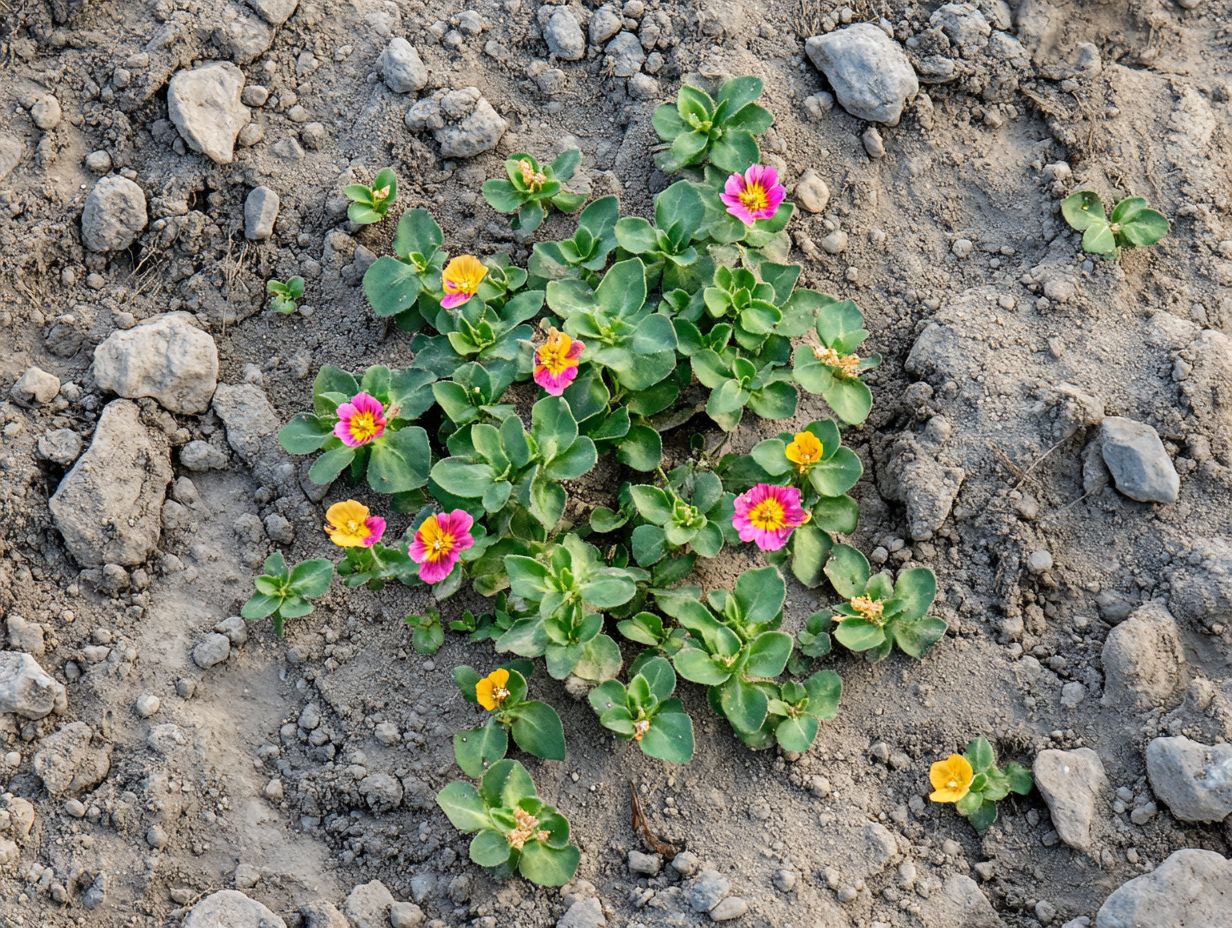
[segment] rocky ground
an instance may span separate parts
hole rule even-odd
[[[431,926],[687,926],[723,920],[774,926],[1014,926],[1226,928],[1232,918],[1232,237],[1231,4],[1225,0],[992,0],[944,5],[903,0],[583,3],[275,0],[0,0],[0,387],[0,924],[362,928]],[[642,212],[666,179],[651,168],[650,111],[682,83],[749,73],[763,77],[777,122],[762,144],[803,210],[792,229],[805,284],[859,301],[886,364],[871,380],[878,403],[867,426],[849,437],[865,464],[858,543],[879,563],[934,567],[951,633],[923,662],[834,660],[846,683],[842,711],[803,758],[745,752],[691,691],[699,756],[674,771],[611,742],[586,707],[544,676],[536,691],[562,709],[569,758],[535,765],[541,791],[571,817],[584,862],[563,892],[489,880],[432,802],[452,772],[451,733],[476,721],[451,682],[456,664],[490,660],[488,648],[453,638],[430,660],[414,654],[400,617],[424,605],[413,593],[333,593],[281,640],[236,616],[257,565],[275,547],[294,559],[326,553],[321,507],[350,491],[315,488],[271,436],[307,399],[318,366],[406,362],[408,339],[371,316],[358,283],[393,229],[348,225],[341,188],[390,164],[399,172],[399,208],[431,207],[455,251],[528,253],[477,192],[508,152],[582,148],[578,187]],[[927,765],[983,732],[1010,758],[1033,764],[1040,792],[1011,803],[982,839],[950,809],[927,804]],[[1059,198],[1078,188],[1144,196],[1174,219],[1171,236],[1114,262],[1087,259],[1057,213]],[[632,788],[657,832],[688,847],[669,861],[648,852],[628,822]],[[290,318],[263,309],[266,279],[305,276],[305,308]],[[797,587],[788,597],[791,623],[818,608],[817,594]],[[556,217],[538,235],[560,239],[573,225]],[[719,568],[733,574],[754,561],[741,551]]]

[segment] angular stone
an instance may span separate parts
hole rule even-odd
[[[140,420],[138,407],[128,400],[117,400],[105,407],[88,450],[67,473],[49,502],[52,516],[72,557],[83,566],[121,565],[134,566],[143,562],[158,544],[161,528],[161,510],[172,471],[165,436],[148,431]]]
[[[550,53],[560,59],[572,61],[584,58],[586,47],[586,40],[575,14],[568,6],[556,7],[549,18],[544,30],[544,38]]]
[[[1102,659],[1105,681],[1103,704],[1109,707],[1131,707],[1146,708],[1176,701],[1186,684],[1186,663],[1176,624],[1170,613],[1159,604],[1151,602],[1139,607],[1127,620],[1113,628],[1108,634],[1102,653]]]
[[[194,324],[190,314],[183,312],[173,312],[154,316],[129,329],[115,331],[95,349],[93,370],[96,383],[103,389],[131,399],[150,396],[171,412],[198,414],[206,410],[214,393],[218,375],[218,352],[213,338]]]
[[[280,207],[280,199],[277,193],[265,186],[259,186],[252,189],[246,198],[244,207],[245,237],[253,241],[267,240],[272,236],[275,223]]]
[[[486,98],[480,97],[469,114],[460,120],[437,131],[434,135],[441,148],[441,155],[446,158],[469,158],[495,147],[509,125],[494,109]]]
[[[221,890],[206,897],[195,905],[183,922],[182,928],[286,928],[286,923],[267,907],[236,890]]]
[[[1062,841],[1074,848],[1085,851],[1091,849],[1093,824],[1098,803],[1107,791],[1108,783],[1102,763],[1098,755],[1088,747],[1066,751],[1051,749],[1041,751],[1034,760],[1033,774],[1036,785],[1049,808],[1052,821]]]
[[[1183,737],[1160,737],[1151,741],[1146,750],[1147,770],[1153,792],[1169,809],[1176,818],[1188,822],[1220,822],[1232,813],[1232,744],[1224,743],[1208,745]]]
[[[55,398],[60,389],[60,381],[58,377],[33,365],[25,371],[12,386],[9,391],[10,398],[19,405],[29,407],[46,404]]]
[[[210,633],[193,648],[192,655],[193,662],[202,669],[208,669],[226,661],[230,653],[230,640],[226,635],[219,633]]]
[[[252,466],[264,450],[268,448],[280,424],[279,418],[261,388],[251,384],[230,385],[220,383],[214,396],[213,409],[225,425],[228,442],[246,463]]]
[[[1228,928],[1232,922],[1232,861],[1211,850],[1183,849],[1174,852],[1152,872],[1128,881],[1110,895],[1096,914],[1095,928]]]
[[[33,761],[34,772],[39,777],[48,793],[53,796],[72,795],[93,788],[106,777],[110,769],[110,746],[102,747],[93,744],[93,731],[86,723],[78,721],[67,724],[41,742]]]
[[[356,928],[388,928],[389,913],[395,901],[387,887],[379,880],[372,881],[355,887],[348,896],[343,907],[344,912]]]
[[[826,75],[840,104],[856,118],[892,125],[898,124],[905,103],[919,92],[918,80],[909,60],[900,45],[873,23],[856,23],[827,34],[808,38],[805,48],[808,56],[816,67]]]
[[[250,120],[250,113],[240,100],[244,84],[244,73],[231,62],[215,62],[190,70],[179,71],[172,78],[168,87],[168,114],[189,147],[204,154],[216,163],[228,165],[233,159],[235,141],[240,131]]]
[[[67,709],[67,695],[65,687],[48,674],[31,654],[0,650],[0,713],[12,713],[22,718],[33,720],[42,719],[53,712],[62,713]]]
[[[272,26],[278,26],[284,23],[296,10],[299,0],[246,0],[247,4],[253,9],[268,23]]]
[[[586,897],[576,900],[556,923],[556,928],[604,928],[606,921],[599,899],[592,897]]]
[[[429,74],[417,50],[404,37],[394,37],[378,59],[378,68],[386,84],[392,92],[403,94],[419,92],[427,83]]]
[[[1155,429],[1144,423],[1121,417],[1106,417],[1101,423],[1099,437],[1102,456],[1118,492],[1138,502],[1175,503],[1179,495],[1180,479]]]
[[[99,179],[86,198],[82,216],[82,242],[88,250],[103,253],[118,251],[128,248],[146,226],[148,221],[147,204],[144,192],[138,184],[121,175],[110,175]]]

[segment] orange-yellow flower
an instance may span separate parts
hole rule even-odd
[[[824,451],[822,442],[811,432],[806,430],[795,434],[791,442],[786,446],[785,453],[787,460],[795,464],[800,473],[804,473],[808,468],[821,460]]]
[[[334,544],[340,547],[371,547],[379,541],[386,527],[386,521],[378,516],[372,516],[368,508],[357,501],[348,499],[330,506],[326,513],[327,524],[324,529]]]
[[[510,694],[507,687],[510,677],[509,671],[503,668],[498,668],[476,683],[475,691],[476,699],[485,710],[492,711],[498,709],[508,698]]]
[[[480,285],[488,273],[488,269],[473,255],[461,255],[452,259],[445,267],[442,273],[442,282],[444,293],[440,306],[446,309],[452,309],[465,303],[477,293]]]
[[[939,803],[956,803],[965,797],[969,791],[974,778],[974,773],[971,763],[960,754],[951,754],[947,759],[933,763],[930,768],[929,778],[934,790],[929,797],[931,801]]]

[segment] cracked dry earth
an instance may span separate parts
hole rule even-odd
[[[0,0],[0,837],[0,925],[371,928],[419,926],[691,926],[722,919],[757,926],[1228,928],[1232,923],[1232,630],[1232,203],[1232,5],[1224,0],[994,0],[949,4],[903,0],[630,0],[621,4],[390,0]],[[746,751],[688,688],[699,748],[691,766],[671,770],[610,739],[564,686],[537,675],[537,692],[560,708],[570,742],[567,760],[532,765],[542,793],[570,816],[583,856],[577,879],[561,891],[490,880],[432,802],[452,773],[451,733],[475,721],[451,682],[454,665],[490,661],[490,648],[454,636],[429,660],[414,653],[401,617],[426,605],[418,592],[332,593],[281,639],[236,617],[265,555],[327,556],[321,509],[352,491],[315,488],[272,435],[306,400],[319,365],[405,364],[409,340],[371,315],[358,284],[375,255],[388,253],[393,224],[349,226],[340,188],[392,164],[400,181],[397,208],[431,207],[455,252],[529,254],[477,192],[511,151],[583,150],[578,187],[642,215],[667,179],[652,168],[651,110],[682,83],[758,74],[777,122],[761,141],[802,210],[791,226],[805,285],[858,301],[886,364],[872,377],[875,411],[848,439],[865,463],[857,543],[879,564],[932,566],[951,633],[921,662],[832,657],[846,684],[841,711],[802,758]],[[806,54],[806,40],[864,22],[885,30],[920,82],[896,126],[862,121]],[[999,821],[981,838],[949,808],[927,803],[927,765],[982,732],[1035,770],[1041,791],[1003,804]],[[1115,262],[1088,259],[1057,213],[1060,197],[1085,187],[1110,197],[1141,193],[1174,220],[1167,239]],[[265,279],[305,276],[305,312],[284,318],[264,309]],[[649,853],[628,819],[631,786],[656,833],[688,847],[670,861]],[[741,549],[712,564],[702,582],[721,586],[758,559]],[[797,586],[787,600],[790,627],[828,601]],[[537,235],[561,239],[573,223],[555,216]],[[741,451],[763,436],[747,425],[732,440]],[[802,403],[800,423],[824,413],[815,397]]]

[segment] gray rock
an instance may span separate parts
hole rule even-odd
[[[403,787],[400,781],[390,774],[382,772],[368,774],[358,784],[359,791],[373,812],[386,812],[394,809],[401,805],[404,793]]]
[[[83,447],[83,442],[80,436],[73,430],[64,428],[51,430],[38,438],[37,447],[38,455],[42,459],[61,466],[67,466],[73,463],[81,454]]]
[[[179,460],[181,465],[192,472],[200,472],[226,468],[229,459],[226,454],[204,441],[194,440],[185,445],[179,452]]]
[[[286,923],[267,907],[236,890],[221,890],[206,897],[196,904],[183,921],[182,928],[286,928]]]
[[[8,177],[21,161],[25,153],[25,148],[21,141],[9,136],[0,135],[0,183]]]
[[[156,547],[161,532],[161,510],[172,472],[166,438],[160,433],[149,432],[141,422],[138,407],[128,400],[117,400],[105,406],[88,450],[67,473],[49,502],[51,513],[71,555],[81,565],[90,567],[111,564],[133,566],[142,563]]]
[[[1101,655],[1105,679],[1103,702],[1104,706],[1145,708],[1177,702],[1186,684],[1186,663],[1176,624],[1170,613],[1159,604],[1152,602],[1139,607],[1127,620],[1116,626],[1109,632]]]
[[[606,45],[605,53],[612,74],[618,77],[631,77],[639,72],[646,59],[646,53],[636,35],[632,32],[622,31]]]
[[[82,216],[82,242],[88,250],[101,253],[113,252],[129,248],[148,223],[147,202],[144,192],[138,184],[121,175],[110,175],[99,179],[86,198]]]
[[[249,637],[249,624],[240,616],[236,615],[226,618],[214,626],[214,631],[226,636],[233,646],[241,646],[247,642]]]
[[[575,901],[556,923],[556,928],[605,928],[606,922],[599,899],[592,897],[586,897]]]
[[[986,43],[991,33],[991,27],[981,12],[973,3],[968,2],[946,3],[930,16],[930,25],[941,30],[950,41],[965,52],[973,50]]]
[[[214,393],[218,375],[218,352],[213,338],[194,324],[193,317],[185,312],[173,312],[154,316],[129,329],[115,331],[95,349],[93,371],[95,380],[100,388],[130,399],[150,397],[172,412],[198,414],[206,410]]]
[[[60,123],[62,116],[62,109],[58,100],[53,95],[43,94],[37,99],[30,108],[31,119],[40,130],[49,131],[55,128]]]
[[[299,0],[246,0],[247,4],[253,9],[268,23],[272,26],[278,26],[284,23],[296,10]]]
[[[892,125],[898,124],[905,103],[918,93],[919,83],[909,60],[901,47],[876,25],[869,23],[856,23],[827,34],[809,38],[806,43],[806,53],[815,66],[826,75],[840,104],[856,118]]]
[[[224,634],[212,632],[195,645],[192,651],[193,662],[202,669],[208,669],[227,660],[230,654],[231,646],[230,639]]]
[[[31,407],[48,403],[57,395],[60,389],[60,379],[36,366],[30,366],[9,389],[9,397],[20,406]]]
[[[23,652],[37,658],[42,657],[45,652],[44,627],[40,624],[28,621],[15,612],[9,612],[6,622],[6,627],[9,644],[13,650]]]
[[[415,48],[404,37],[394,37],[378,59],[378,69],[390,91],[401,94],[418,92],[427,84],[429,76],[428,71]]]
[[[349,921],[332,903],[324,900],[316,900],[301,907],[300,912],[304,920],[304,928],[351,928]]]
[[[93,788],[106,777],[110,769],[110,746],[96,746],[93,742],[93,731],[86,723],[78,721],[67,724],[41,742],[33,761],[33,769],[51,796],[71,795]]]
[[[473,87],[447,93],[442,101],[442,111],[448,114],[452,108],[455,113],[462,109],[465,113],[434,132],[434,137],[440,146],[442,158],[469,158],[494,148],[508,127],[507,123],[479,93],[478,89]]]
[[[388,928],[389,913],[395,901],[387,887],[379,880],[372,881],[355,887],[348,896],[342,909],[356,928]]]
[[[221,51],[237,65],[246,65],[251,63],[272,47],[275,31],[258,17],[241,8],[234,6],[223,7],[221,19],[213,32],[215,42]]]
[[[67,709],[67,695],[65,687],[48,674],[31,654],[11,651],[0,651],[0,714],[12,713],[24,719],[37,720],[45,717],[53,712],[62,713]]]
[[[245,237],[250,240],[257,241],[268,240],[272,235],[280,204],[280,199],[277,193],[265,186],[259,186],[252,189],[246,198],[244,207]]]
[[[279,428],[280,420],[261,388],[252,384],[219,384],[214,397],[213,409],[225,426],[228,442],[238,455],[251,466],[259,459],[263,452],[271,448],[271,438]]]
[[[594,11],[591,15],[588,26],[590,43],[597,46],[601,45],[621,31],[623,27],[623,17],[619,9],[615,6],[605,4]]]
[[[987,898],[973,879],[965,875],[956,874],[947,878],[940,892],[931,895],[928,906],[921,909],[920,918],[923,928],[953,928],[958,925],[964,928],[1004,928],[1004,924]]]
[[[1215,623],[1232,624],[1232,539],[1217,537],[1204,539],[1194,539],[1183,564],[1178,564],[1170,574],[1169,608],[1182,623],[1196,623],[1208,626]]]
[[[1174,852],[1152,872],[1128,881],[1110,895],[1098,911],[1095,923],[1096,928],[1230,928],[1232,920],[1232,861],[1211,850],[1183,849]]]
[[[830,196],[830,192],[826,183],[811,167],[802,174],[795,188],[796,197],[802,208],[811,213],[821,213],[826,209]]]
[[[629,852],[627,861],[630,872],[637,874],[651,876],[658,874],[662,866],[662,858],[656,854],[647,854],[634,850]]]
[[[250,113],[241,101],[244,79],[243,72],[231,62],[215,62],[190,70],[181,70],[172,77],[167,92],[169,117],[189,146],[219,164],[229,164],[233,158],[235,142],[240,131],[250,120]]]
[[[1179,477],[1155,429],[1146,424],[1122,417],[1107,417],[1101,422],[1099,436],[1102,457],[1111,475],[1114,486],[1123,495],[1140,502],[1173,503],[1178,499],[1180,483]]]
[[[551,54],[562,60],[579,60],[584,57],[586,49],[586,40],[575,14],[569,7],[557,7],[550,16],[544,30],[544,38]]]
[[[410,902],[396,902],[390,907],[389,921],[392,928],[418,928],[425,920],[425,915],[419,906]]]
[[[730,892],[731,886],[730,881],[716,870],[707,868],[703,870],[695,877],[683,885],[686,904],[694,911],[700,913],[708,913]]]
[[[1220,822],[1232,813],[1232,744],[1224,743],[1208,745],[1183,737],[1160,737],[1151,741],[1146,750],[1147,770],[1153,792],[1165,803],[1176,818],[1188,822]]]
[[[741,917],[747,913],[749,909],[747,902],[742,898],[737,896],[728,896],[720,901],[709,913],[710,919],[715,922],[721,922],[733,920]]]
[[[1041,751],[1036,757],[1032,768],[1035,783],[1049,808],[1052,821],[1062,841],[1070,846],[1083,851],[1091,850],[1093,838],[1092,832],[1097,805],[1108,790],[1108,783],[1100,757],[1088,747],[1065,751],[1052,749]]]

